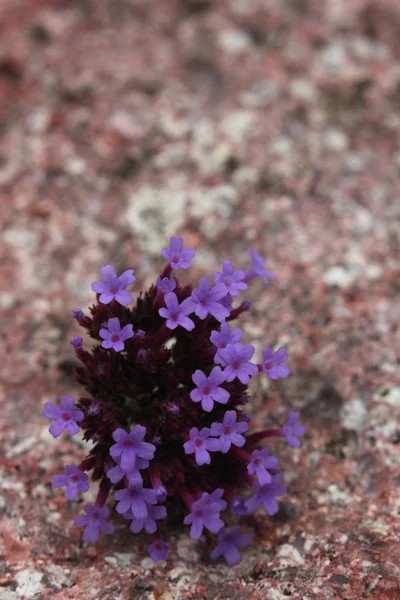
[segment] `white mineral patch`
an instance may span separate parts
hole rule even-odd
[[[354,398],[341,408],[340,414],[342,422],[344,428],[348,430],[358,431],[362,430],[366,421],[367,413],[363,400],[359,398]]]
[[[24,598],[32,598],[36,596],[42,589],[41,581],[43,577],[43,573],[33,570],[26,569],[14,575],[18,585],[16,591],[18,596]]]
[[[277,555],[280,560],[281,566],[295,566],[304,564],[304,560],[298,550],[293,546],[289,544],[283,544],[279,549]]]

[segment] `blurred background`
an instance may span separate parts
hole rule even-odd
[[[0,345],[1,503],[5,527],[0,542],[0,597],[53,599],[198,598],[395,599],[400,592],[398,529],[400,374],[400,182],[400,3],[395,0],[0,0]],[[250,288],[251,312],[241,320],[247,339],[258,348],[287,344],[292,375],[286,380],[254,389],[255,426],[282,421],[291,410],[300,410],[309,435],[299,451],[282,453],[289,492],[276,519],[258,518],[259,541],[235,570],[205,563],[200,548],[177,535],[174,560],[166,566],[150,564],[137,543],[122,537],[96,549],[77,548],[78,534],[72,526],[72,509],[49,488],[49,473],[84,453],[76,441],[53,442],[40,415],[44,402],[81,392],[72,379],[74,356],[68,340],[78,333],[71,309],[92,303],[91,285],[103,264],[112,263],[118,272],[134,267],[137,291],[153,282],[164,262],[160,253],[171,235],[181,235],[196,252],[194,267],[184,276],[192,281],[219,268],[222,260],[232,260],[237,268],[247,267],[249,244],[266,257],[268,267],[280,276],[268,289],[260,281]]]

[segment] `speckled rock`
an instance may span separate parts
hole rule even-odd
[[[0,600],[177,600],[186,599],[211,600],[397,600],[400,596],[399,494],[400,474],[400,303],[399,107],[400,5],[397,0],[305,1],[275,0],[172,0],[99,2],[94,0],[2,0],[0,7],[0,332]],[[134,267],[138,289],[155,279],[163,262],[159,250],[174,234],[181,234],[198,255],[190,276],[199,277],[231,257],[238,267],[245,264],[250,243],[263,255],[280,278],[266,289],[259,281],[249,290],[253,308],[243,321],[247,340],[258,347],[288,344],[291,377],[269,385],[254,383],[252,405],[256,427],[281,422],[291,410],[300,410],[308,432],[301,449],[279,451],[288,491],[274,519],[258,514],[245,525],[254,530],[258,541],[243,553],[243,561],[233,569],[210,561],[205,547],[191,541],[182,527],[171,533],[169,560],[155,564],[147,557],[145,536],[134,537],[118,523],[115,535],[92,546],[81,545],[72,517],[81,509],[50,488],[51,474],[80,459],[87,450],[77,439],[52,440],[40,415],[44,404],[66,394],[80,394],[71,374],[75,359],[68,341],[77,331],[70,311],[91,305],[90,285],[102,265],[112,262],[117,270]]]

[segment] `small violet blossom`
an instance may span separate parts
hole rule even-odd
[[[213,550],[210,555],[211,559],[216,560],[223,554],[229,567],[235,566],[237,564],[241,561],[241,555],[238,549],[240,547],[247,547],[251,542],[253,537],[249,534],[244,534],[240,533],[240,526],[236,526],[231,531],[224,529],[218,534],[218,544]]]
[[[214,363],[219,363],[221,362],[219,354],[219,350],[226,348],[227,345],[237,343],[242,338],[243,334],[242,330],[239,328],[234,329],[231,331],[229,324],[225,322],[221,324],[219,331],[212,331],[210,337],[211,342],[217,347],[217,351],[214,358]]]
[[[117,317],[108,319],[108,329],[102,327],[99,331],[99,336],[104,339],[101,344],[102,347],[108,349],[113,348],[114,351],[119,352],[123,350],[125,346],[124,342],[134,336],[133,328],[132,324],[127,324],[121,329],[120,321]]]
[[[117,512],[121,514],[127,513],[130,508],[134,518],[139,519],[146,519],[148,516],[148,505],[153,505],[157,503],[156,493],[153,489],[147,488],[143,488],[142,485],[136,484],[122,490],[118,490],[114,495],[114,498],[119,501],[116,507]]]
[[[154,459],[154,453],[156,449],[154,445],[150,443],[142,441],[146,433],[146,428],[140,425],[135,425],[133,429],[128,434],[124,429],[118,428],[113,432],[112,436],[116,444],[112,445],[110,449],[110,454],[114,459],[120,457],[120,467],[126,472],[135,470],[136,464],[136,459],[140,458],[148,461]]]
[[[58,438],[65,429],[69,435],[74,435],[78,433],[80,429],[77,423],[84,419],[84,413],[79,410],[74,410],[74,398],[70,396],[65,396],[61,398],[59,407],[51,402],[46,402],[42,415],[46,418],[55,420],[48,430],[54,438]]]
[[[183,237],[170,237],[170,249],[164,248],[162,250],[162,254],[165,259],[169,261],[169,263],[173,269],[177,269],[181,268],[186,269],[190,267],[190,263],[188,261],[195,256],[195,252],[191,248],[183,249]]]
[[[213,422],[211,426],[211,435],[219,437],[220,450],[223,454],[228,452],[232,444],[238,447],[242,447],[245,443],[245,438],[242,434],[248,429],[248,424],[244,421],[237,422],[237,412],[233,410],[226,412],[222,423]]]
[[[286,487],[280,484],[282,478],[280,474],[272,476],[272,483],[261,486],[256,479],[253,484],[254,495],[246,501],[246,506],[249,512],[253,512],[257,510],[261,504],[263,506],[268,515],[272,516],[280,509],[275,497],[279,497],[286,493]]]
[[[229,316],[230,312],[228,309],[221,305],[220,301],[226,294],[226,287],[222,283],[211,286],[210,282],[206,276],[200,279],[198,287],[193,290],[190,300],[192,310],[199,318],[203,320],[210,314],[215,317],[218,321],[223,322]]]
[[[156,284],[158,291],[164,294],[171,292],[176,288],[176,283],[174,279],[171,279],[165,276],[162,280],[161,277],[158,277],[156,283]]]
[[[239,516],[243,516],[247,514],[248,511],[246,505],[246,498],[243,496],[234,496],[231,502],[231,510],[232,514]]]
[[[148,550],[150,556],[154,562],[156,562],[167,559],[169,548],[168,544],[160,540],[158,540],[149,545]]]
[[[147,517],[143,518],[135,518],[131,510],[123,515],[127,519],[132,519],[130,529],[133,533],[137,533],[141,532],[144,527],[147,533],[152,534],[156,532],[157,528],[156,520],[164,519],[167,515],[167,512],[164,506],[151,505],[147,507],[148,513]]]
[[[247,384],[251,376],[258,373],[258,367],[249,361],[252,356],[253,356],[255,349],[251,344],[244,344],[236,343],[234,344],[228,344],[226,348],[219,350],[219,360],[225,368],[224,371],[227,382],[231,382],[237,377],[243,384]]]
[[[278,377],[285,378],[289,375],[290,369],[286,366],[282,364],[288,357],[286,350],[282,347],[272,354],[271,348],[267,348],[263,350],[263,361],[261,365],[264,372],[265,371],[270,378],[276,380]]]
[[[214,279],[216,284],[223,283],[225,286],[228,294],[235,296],[239,295],[240,291],[245,289],[249,286],[243,280],[245,276],[245,272],[241,270],[234,270],[233,266],[231,261],[224,261],[222,267],[222,273],[218,272],[214,272]]]
[[[263,280],[265,284],[269,284],[268,278],[272,279],[276,279],[277,275],[274,273],[265,269],[264,264],[265,261],[263,257],[251,248],[248,249],[251,256],[251,265],[247,271],[245,275],[244,281],[247,282],[255,277],[259,277]]]
[[[184,443],[184,450],[186,454],[191,454],[195,453],[195,458],[197,465],[201,466],[202,465],[211,463],[211,459],[209,451],[218,451],[220,448],[219,440],[210,437],[211,428],[203,427],[200,432],[195,426],[189,431],[190,440]]]
[[[209,494],[203,493],[202,497],[191,505],[191,513],[185,517],[184,524],[191,524],[190,535],[195,541],[201,537],[204,527],[213,533],[217,533],[224,527],[224,523],[220,518],[219,514],[221,509],[218,502],[209,502]]]
[[[299,418],[299,412],[292,412],[284,425],[282,429],[282,433],[286,440],[289,446],[296,447],[300,447],[300,441],[298,438],[299,436],[303,436],[305,432],[305,426],[301,424],[296,423]]]
[[[83,313],[82,309],[78,308],[73,310],[73,316],[78,322],[84,317],[84,313]]]
[[[163,318],[167,319],[166,325],[169,329],[173,330],[180,325],[188,331],[192,331],[195,326],[194,322],[187,316],[192,312],[193,312],[191,303],[189,299],[184,300],[180,305],[176,295],[174,292],[170,292],[164,295],[164,300],[166,307],[160,308],[158,312]]]
[[[85,527],[83,537],[83,541],[88,542],[94,542],[98,541],[100,530],[106,534],[111,534],[115,531],[115,526],[107,522],[106,519],[109,514],[108,508],[102,508],[89,504],[85,504],[84,508],[85,514],[74,519],[74,526],[79,527]]]
[[[103,304],[109,304],[113,299],[123,306],[126,306],[133,301],[132,295],[126,291],[126,287],[127,287],[135,282],[134,271],[131,269],[125,271],[118,277],[114,269],[110,264],[100,269],[101,276],[103,281],[97,281],[93,283],[91,287],[94,292],[100,294],[99,301]]]
[[[79,470],[76,465],[66,465],[65,469],[65,474],[56,474],[52,476],[52,487],[57,488],[66,486],[65,494],[65,498],[71,501],[76,499],[79,491],[84,493],[88,491],[89,487],[87,474]]]
[[[260,485],[270,484],[272,481],[272,476],[269,472],[269,469],[274,470],[279,470],[277,458],[269,455],[270,453],[269,449],[265,447],[261,450],[254,450],[250,461],[247,467],[249,474],[256,476]]]
[[[225,381],[225,376],[220,367],[214,367],[208,377],[200,370],[196,370],[192,377],[193,382],[198,386],[190,392],[190,397],[194,403],[200,402],[204,411],[211,412],[214,406],[214,402],[222,404],[226,404],[230,396],[229,392],[218,386]]]
[[[82,346],[83,338],[75,335],[70,341],[70,344],[76,349],[81,348]]]
[[[115,460],[117,464],[113,467],[109,468],[106,473],[112,484],[115,484],[122,480],[126,476],[130,484],[139,483],[139,484],[143,482],[142,476],[139,471],[148,468],[150,462],[139,457],[136,457],[135,463],[135,467],[133,469],[126,471],[120,466],[121,457],[117,457],[113,460]]]

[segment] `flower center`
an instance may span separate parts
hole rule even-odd
[[[196,519],[203,518],[204,514],[203,510],[199,509],[198,509],[194,512],[194,516]]]
[[[211,391],[211,386],[208,384],[204,385],[204,386],[202,390],[203,395],[209,395]]]
[[[73,474],[70,479],[72,483],[79,483],[80,479],[80,478],[79,474],[75,473],[77,474]]]
[[[176,263],[178,263],[180,259],[179,255],[173,255],[173,258],[172,256],[171,262]]]
[[[264,363],[266,369],[269,370],[271,370],[273,366],[272,361],[268,360]]]
[[[71,420],[72,415],[71,414],[70,412],[66,411],[64,412],[63,412],[61,416],[62,420],[66,422]]]
[[[109,292],[112,294],[117,294],[119,290],[118,288],[118,284],[116,282],[109,284]]]
[[[203,444],[203,440],[202,440],[198,438],[197,437],[194,441],[194,446],[198,448],[202,446]]]
[[[232,433],[232,427],[230,426],[225,426],[224,425],[223,430],[224,435],[231,435]]]
[[[111,341],[114,343],[118,342],[119,340],[119,335],[117,334],[113,334],[111,337]]]
[[[231,364],[234,370],[238,370],[240,366],[241,362],[237,359],[235,359]]]
[[[132,440],[129,438],[125,438],[122,443],[122,445],[124,449],[128,449],[133,448],[134,444]]]
[[[256,467],[257,467],[261,466],[261,462],[262,462],[260,458],[258,457],[254,459],[254,463]]]

